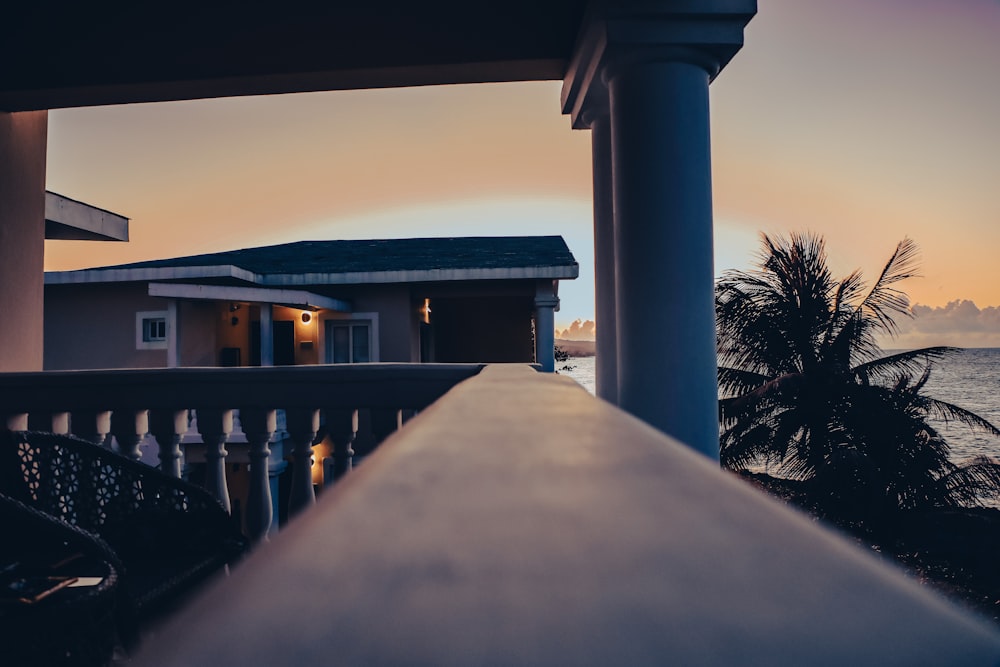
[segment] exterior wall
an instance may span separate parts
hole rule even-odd
[[[43,280],[47,111],[16,113],[0,113],[0,313],[4,314],[0,327],[0,371],[36,371],[43,368]]]
[[[178,305],[179,355],[178,366],[219,366],[219,346],[217,342],[217,319],[220,308],[216,302],[204,301],[189,301],[179,300]]]
[[[240,365],[248,365],[250,356],[249,350],[251,311],[249,305],[223,302],[214,302],[216,327],[215,331],[217,347],[215,351],[216,357],[213,365],[222,365],[219,357],[222,348],[236,348],[240,350]],[[235,311],[231,308],[235,306]]]
[[[382,286],[360,293],[354,301],[354,311],[359,312],[377,312],[379,316],[379,360],[383,362],[413,362],[419,360],[412,356],[411,330],[413,322],[417,317],[416,312],[412,311],[409,287],[405,285]]]
[[[325,290],[329,295],[348,300],[352,303],[354,313],[375,313],[378,319],[378,360],[382,362],[419,362],[419,341],[415,339],[419,314],[412,304],[410,287],[406,285],[369,285],[365,286],[351,286],[333,291]],[[350,313],[322,312],[319,317],[320,321],[316,327],[318,363],[325,363],[325,321],[352,318]]]
[[[44,370],[163,367],[167,366],[167,353],[165,349],[137,350],[135,342],[135,312],[167,310],[166,300],[148,296],[146,283],[96,285],[50,285],[45,287],[44,310]]]
[[[295,365],[327,363],[325,345],[326,320],[353,319],[371,312],[378,362],[420,362],[420,333],[424,298],[430,298],[434,362],[530,362],[534,360],[531,333],[534,287],[531,281],[499,281],[492,283],[388,285],[350,286],[324,290],[334,296],[352,301],[353,313],[315,312],[303,323],[303,309],[273,306],[273,321],[293,323]],[[168,299],[148,296],[146,283],[51,285],[45,288],[45,370],[164,367],[169,363],[166,349],[138,350],[135,343],[135,312],[167,310]],[[250,347],[252,325],[260,320],[259,305],[209,301],[178,300],[178,361],[181,366],[220,366],[222,348],[239,348],[241,365],[249,365],[254,355]]]

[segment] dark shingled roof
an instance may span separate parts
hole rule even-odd
[[[575,266],[577,262],[561,236],[537,236],[533,237],[476,237],[367,240],[306,241],[193,256],[133,263],[99,268],[106,269],[210,266],[233,265],[260,275],[308,273],[341,273],[422,270]]]

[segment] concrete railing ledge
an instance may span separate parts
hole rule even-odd
[[[786,664],[791,665],[996,665],[1000,659],[1000,633],[801,515],[763,496],[704,458],[582,390],[567,378],[537,373],[525,366],[489,366],[422,412],[309,511],[165,627],[135,660],[136,665],[352,664],[469,665],[664,665]]]

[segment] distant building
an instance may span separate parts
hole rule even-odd
[[[553,311],[558,308],[558,281],[578,277],[578,264],[561,237],[543,237],[485,237],[335,241],[311,241],[73,271],[49,272],[45,274],[44,363],[45,370],[191,366],[287,365],[369,362],[537,362],[552,369]]]

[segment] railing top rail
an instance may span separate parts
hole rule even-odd
[[[481,664],[663,665],[793,664],[797,665],[996,664],[1000,656],[999,634],[812,521],[764,496],[713,463],[586,392],[564,377],[533,373],[525,367],[490,367],[450,392],[386,442],[361,467],[274,540],[160,632],[134,664],[210,666],[299,663],[470,665]],[[219,628],[240,628],[239,639]]]
[[[419,364],[373,363],[356,364],[268,367],[131,369],[0,373],[0,411],[11,413],[39,411],[181,408],[389,407],[423,408],[432,403],[454,385],[480,372],[484,364]]]

